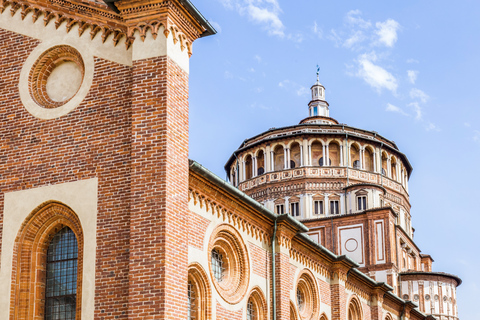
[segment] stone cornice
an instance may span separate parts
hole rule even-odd
[[[68,34],[74,25],[79,25],[79,37],[89,28],[91,40],[101,33],[103,43],[111,38],[115,46],[119,43],[120,39],[124,38],[127,50],[137,38],[144,42],[147,32],[150,32],[155,40],[160,30],[167,38],[171,35],[175,44],[179,41],[182,51],[187,49],[191,56],[193,41],[200,37],[204,29],[176,0],[145,0],[138,6],[138,1],[126,0],[117,2],[122,14],[117,15],[105,6],[91,2],[75,0],[0,0],[0,15],[10,13],[13,17],[19,10],[23,21],[31,12],[34,24],[42,16],[44,27],[53,21],[57,29],[64,24]]]

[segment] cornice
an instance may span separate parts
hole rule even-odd
[[[103,43],[113,34],[112,40],[115,46],[119,43],[120,39],[125,38],[126,49],[129,49],[138,36],[141,41],[145,41],[147,32],[151,32],[154,39],[156,39],[160,29],[163,25],[163,32],[166,38],[172,35],[174,44],[180,42],[181,51],[188,49],[189,56],[192,54],[192,42],[200,37],[204,30],[176,0],[148,0],[142,1],[142,5],[134,6],[139,2],[135,0],[126,0],[118,2],[121,11],[120,15],[114,13],[105,6],[93,3],[76,0],[0,0],[0,15],[10,13],[13,17],[19,10],[23,21],[29,13],[33,13],[32,17],[34,24],[42,15],[44,27],[53,21],[57,30],[64,23],[68,34],[74,25],[79,25],[79,37],[89,28],[92,41],[100,32]]]

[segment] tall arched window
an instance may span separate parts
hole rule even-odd
[[[348,320],[362,320],[362,313],[359,301],[357,299],[353,298],[350,303],[348,309]]]
[[[77,239],[73,231],[69,227],[65,227],[55,234],[48,247],[47,254],[45,300],[45,320],[51,320],[49,319],[75,320],[76,316],[77,271],[78,249]]]
[[[83,253],[83,232],[77,215],[68,207],[60,202],[48,201],[36,208],[24,221],[15,240],[14,253],[16,257],[12,263],[12,269],[15,273],[11,293],[11,308],[18,319],[81,319]]]
[[[188,267],[188,286],[187,290],[188,302],[188,307],[187,320],[205,320],[210,318],[210,308],[211,300],[210,302],[211,292],[210,288],[208,285],[207,274],[203,269],[198,263],[194,263]]]

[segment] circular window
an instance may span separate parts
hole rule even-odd
[[[435,295],[434,298],[435,301],[438,301],[439,300],[439,296],[437,295]]]
[[[416,294],[414,296],[414,301],[418,301],[419,300],[419,296],[420,295]]]
[[[445,302],[448,300],[447,296],[444,296],[443,299]]]
[[[319,309],[319,294],[313,276],[309,271],[305,270],[301,275],[297,283],[296,297],[297,307],[299,314],[301,319],[313,319],[318,317]]]
[[[36,61],[29,75],[29,89],[31,97],[40,107],[50,109],[57,108],[67,103],[70,99],[74,97],[80,88],[84,78],[85,68],[81,55],[77,50],[69,46],[64,45],[51,48],[42,54]]]
[[[405,300],[408,300],[409,298],[410,297],[406,294],[404,294],[402,298]]]
[[[428,300],[426,301],[430,300],[430,295],[428,294],[425,295],[425,300]]]
[[[239,302],[244,296],[248,287],[249,275],[249,264],[246,246],[237,230],[231,226],[227,225],[220,225],[212,234],[209,245],[209,255],[210,253],[209,265],[210,271],[215,288],[222,298],[229,303],[234,304]]]

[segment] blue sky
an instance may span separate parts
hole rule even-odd
[[[271,128],[296,124],[307,115],[310,87],[315,81],[316,64],[321,67],[320,80],[326,88],[326,98],[330,105],[330,116],[342,123],[377,132],[394,141],[407,156],[414,168],[410,181],[410,194],[415,240],[424,253],[431,254],[434,259],[434,270],[458,275],[465,281],[458,289],[459,316],[461,320],[480,319],[476,298],[480,293],[480,251],[475,244],[480,242],[478,202],[480,173],[480,89],[476,87],[480,82],[480,2],[473,1],[340,1],[307,0],[297,1],[275,0],[211,0],[193,2],[218,31],[217,35],[195,41],[191,63],[190,86],[190,157],[225,179],[223,166],[233,151],[246,139]]]

